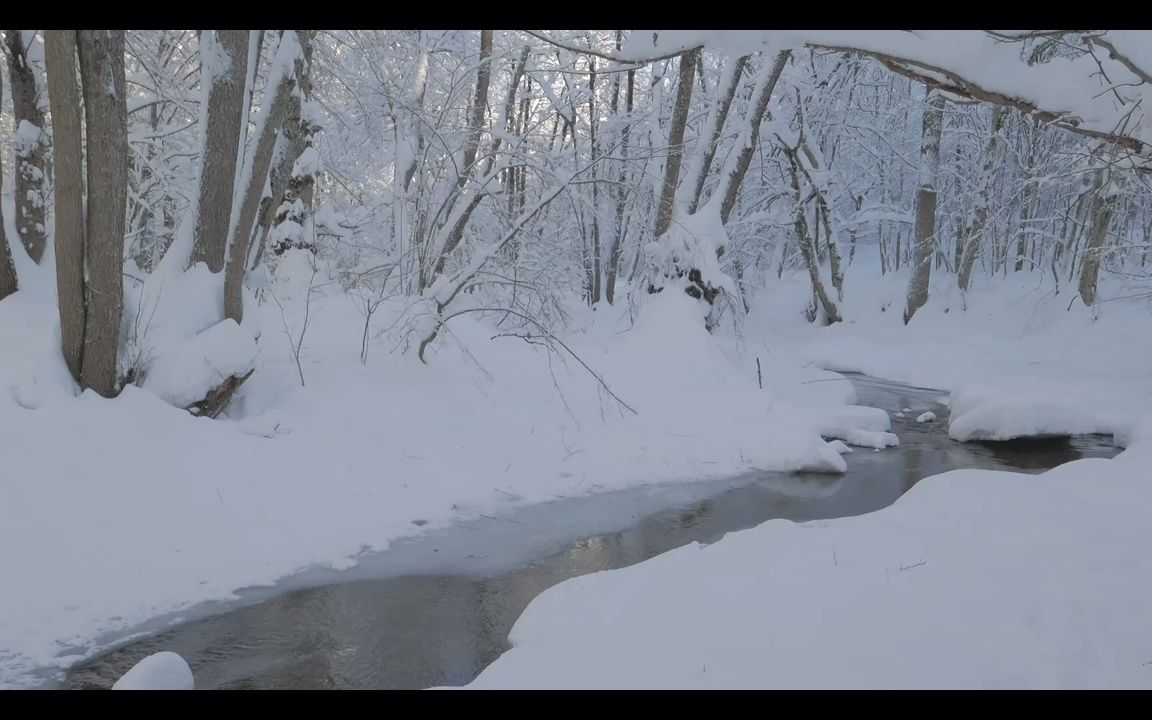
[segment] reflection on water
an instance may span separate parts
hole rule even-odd
[[[1116,454],[1105,438],[959,444],[946,436],[947,408],[939,403],[940,393],[899,386],[863,377],[852,377],[861,403],[897,412],[911,407],[905,418],[893,417],[893,430],[900,438],[900,447],[879,451],[857,448],[849,457],[846,475],[765,473],[750,476],[715,496],[665,509],[633,522],[623,530],[584,537],[508,568],[430,572],[360,580],[291,591],[273,599],[164,631],[94,659],[72,670],[66,686],[77,688],[106,688],[143,656],[162,650],[176,651],[191,664],[198,688],[413,688],[466,684],[508,647],[506,637],[514,622],[534,596],[567,578],[634,564],[692,541],[713,542],[728,532],[748,528],[777,517],[800,521],[864,514],[889,505],[923,477],[962,467],[1040,471],[1080,457],[1108,457]],[[522,533],[521,545],[534,541],[531,521],[510,532]],[[939,422],[918,424],[913,419],[926,409],[936,412]]]

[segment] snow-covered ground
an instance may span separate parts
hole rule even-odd
[[[1147,620],[1147,600],[1152,590],[1149,456],[1132,449],[1114,460],[1082,459],[1037,476],[987,471],[954,471],[923,480],[891,507],[865,516],[797,524],[777,519],[706,546],[692,544],[627,569],[582,576],[546,590],[528,607],[510,634],[514,647],[486,669],[470,688],[1152,688],[1152,627]]]
[[[1145,296],[1102,303],[1095,312],[1085,308],[1067,289],[1054,295],[1050,278],[1037,273],[1020,273],[992,280],[976,279],[965,310],[953,277],[945,275],[934,285],[929,303],[905,327],[902,318],[906,274],[883,277],[862,272],[848,275],[845,288],[844,322],[827,328],[814,327],[801,317],[806,287],[805,278],[787,276],[757,297],[747,324],[748,343],[831,370],[861,372],[914,385],[944,389],[952,392],[949,432],[955,440],[1002,439],[1023,436],[1092,433],[1123,434],[1152,409],[1152,372],[1146,359],[1152,356],[1152,321]]]
[[[23,290],[0,304],[0,449],[6,461],[0,506],[0,562],[6,581],[0,600],[0,686],[24,687],[94,651],[96,638],[116,637],[147,621],[312,567],[351,567],[359,554],[385,549],[395,539],[514,506],[637,485],[716,478],[755,468],[843,471],[840,441],[881,449],[895,443],[884,412],[852,407],[852,386],[827,369],[853,370],[954,390],[952,436],[1007,436],[1040,432],[1131,431],[1147,410],[1149,375],[1142,366],[1152,335],[1138,308],[1112,307],[1098,320],[1056,298],[1038,298],[1018,281],[973,295],[967,314],[942,289],[906,329],[899,319],[900,281],[847,286],[846,324],[813,328],[799,315],[808,293],[804,280],[785,279],[761,296],[741,329],[742,339],[705,333],[698,304],[674,292],[653,296],[633,315],[628,307],[573,308],[565,341],[637,415],[619,403],[577,362],[494,331],[490,319],[454,318],[425,365],[397,347],[392,324],[404,308],[385,304],[372,320],[369,360],[360,362],[363,321],[354,299],[330,284],[314,289],[298,372],[284,328],[298,338],[310,273],[300,252],[287,256],[275,287],[285,311],[270,301],[249,312],[242,327],[210,324],[167,310],[151,313],[145,290],[129,301],[141,322],[133,348],[156,363],[142,390],[131,386],[115,401],[75,394],[59,354],[51,276],[27,273]],[[783,547],[865,526],[832,567],[911,563],[1001,553],[1011,531],[1063,548],[1068,536],[1049,533],[1071,522],[1106,528],[1085,551],[1127,552],[1105,544],[1127,536],[1107,515],[1113,511],[1139,514],[1138,483],[1116,480],[1117,491],[1075,494],[1076,515],[1053,482],[964,474],[932,481],[890,512],[912,524],[888,526],[881,514],[817,532],[774,522],[739,537],[786,536]],[[171,405],[229,363],[244,368],[255,346],[255,373],[223,420],[197,419]],[[687,557],[723,557],[710,572],[734,574],[720,587],[692,591],[767,601],[779,580],[757,589],[735,569],[750,560],[722,543],[705,552],[690,548],[643,566],[673,568]],[[536,630],[517,629],[522,646],[482,679],[515,684],[551,679],[501,670],[526,653],[562,651],[567,624],[558,622],[553,640],[534,641]],[[204,307],[185,295],[214,290],[194,272],[163,291],[170,307]],[[754,565],[824,596],[824,575],[807,577],[762,560]],[[725,675],[719,655],[705,653],[715,684],[759,683],[747,675]],[[579,621],[591,640],[602,612],[627,614],[629,608],[600,602]],[[1082,466],[1122,479],[1134,460]],[[913,558],[868,551],[903,537]],[[636,630],[661,628],[667,645],[692,623],[672,634],[656,612]],[[970,529],[932,541],[916,524]],[[616,581],[598,578],[565,585],[547,598]],[[707,647],[723,648],[722,635],[701,626],[697,639]],[[665,675],[620,675],[620,684],[648,684]],[[847,684],[893,678],[877,666]],[[1001,515],[964,515],[964,502],[1005,513]],[[1014,574],[1007,560],[987,565],[991,572]],[[1035,573],[1056,572],[1060,566],[1035,560]],[[530,610],[523,627],[530,628],[546,599]],[[647,636],[619,634],[622,647]],[[572,682],[600,684],[596,677],[573,675]],[[838,632],[807,632],[837,643]],[[1011,525],[1033,512],[1036,525]],[[1042,552],[1026,542],[1013,553]],[[1116,567],[1137,568],[1126,554]],[[909,579],[929,565],[899,573]]]
[[[255,374],[243,388],[228,420],[198,419],[162,400],[184,397],[180,379],[198,385],[251,346],[234,324],[189,338],[177,328],[189,320],[165,311],[140,313],[143,352],[156,355],[157,374],[111,401],[88,394],[75,397],[59,352],[50,274],[0,304],[0,453],[5,459],[0,506],[0,563],[6,583],[0,597],[0,686],[23,686],[37,682],[36,668],[65,667],[93,650],[93,640],[158,617],[314,566],[349,567],[360,553],[384,549],[395,539],[517,505],[637,485],[721,477],[754,468],[843,471],[842,445],[821,440],[821,434],[871,445],[891,444],[886,413],[844,406],[855,398],[850,383],[793,359],[762,357],[764,390],[758,388],[754,357],[705,332],[694,300],[667,292],[643,308],[631,330],[627,308],[576,311],[567,342],[638,415],[621,408],[579,364],[513,338],[495,338],[492,326],[466,316],[456,318],[425,367],[410,353],[390,352],[395,341],[387,332],[374,342],[366,366],[359,363],[362,321],[353,299],[330,286],[312,297],[312,318],[302,346],[302,389],[278,305],[267,301],[247,327],[262,328]],[[276,287],[292,332],[300,327],[309,271],[296,267],[304,253],[296,253]],[[382,308],[373,321],[373,334],[387,327],[396,314]],[[168,285],[164,295],[178,309],[187,286]],[[170,348],[184,348],[179,362],[164,359]],[[190,355],[204,358],[204,367],[187,367]]]
[[[1146,306],[1110,307],[1097,319],[1060,296],[1040,296],[1026,280],[1008,279],[972,298],[966,314],[945,289],[904,328],[897,282],[846,289],[859,312],[842,325],[822,330],[794,321],[781,306],[801,307],[803,292],[788,293],[788,280],[766,296],[751,322],[777,349],[828,366],[954,390],[950,433],[956,439],[1115,431],[1130,448],[1113,460],[1081,460],[1037,476],[962,469],[923,480],[889,508],[861,517],[798,524],[774,520],[706,547],[694,544],[622,570],[580,577],[553,587],[530,604],[510,635],[514,647],[480,675],[471,688],[1152,688],[1152,628],[1147,621],[1146,599],[1152,594],[1152,561],[1145,550],[1152,539],[1152,442],[1148,439],[1152,373],[1147,366],[1152,337]]]

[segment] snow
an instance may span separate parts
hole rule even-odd
[[[142,386],[174,406],[185,407],[205,398],[208,392],[229,377],[242,375],[250,369],[258,351],[254,337],[230,318],[212,326],[149,364]]]
[[[681,293],[660,293],[642,304],[630,330],[628,303],[591,310],[575,304],[564,340],[638,415],[621,407],[577,361],[511,337],[493,338],[492,320],[472,313],[450,320],[423,364],[386,332],[407,309],[407,301],[389,301],[371,319],[369,361],[359,362],[364,318],[325,266],[314,280],[309,252],[291,250],[278,260],[274,288],[285,313],[273,301],[250,305],[243,326],[219,321],[220,278],[199,265],[182,274],[156,273],[143,287],[126,287],[127,329],[147,370],[143,382],[110,401],[75,389],[58,351],[58,323],[48,284],[41,293],[35,281],[0,304],[0,451],[8,463],[0,485],[0,563],[6,574],[0,601],[0,687],[27,687],[130,634],[146,621],[186,610],[204,601],[232,599],[239,588],[264,585],[311,567],[346,567],[406,536],[532,503],[644,485],[722,478],[753,469],[843,472],[845,445],[822,437],[887,431],[884,413],[845,406],[856,398],[848,381],[784,355],[756,352],[704,331],[701,304]],[[221,420],[198,419],[178,407],[222,373],[240,370],[249,362],[256,370]],[[302,388],[288,343],[299,337],[308,287],[312,288],[309,324],[301,348]],[[756,354],[760,354],[764,388],[757,387]],[[52,508],[51,521],[29,508]],[[251,357],[256,328],[265,328]]]
[[[180,655],[170,652],[159,652],[144,658],[134,666],[112,686],[112,690],[192,690],[194,686],[193,675],[187,663]]]
[[[905,276],[848,277],[845,324],[815,328],[801,317],[809,291],[802,278],[785,278],[760,294],[746,326],[749,345],[771,342],[774,358],[793,354],[798,361],[953,390],[949,433],[958,441],[1104,431],[1129,448],[1115,460],[1080,460],[1037,476],[963,469],[922,480],[891,507],[865,516],[797,524],[776,519],[706,546],[694,544],[626,569],[583,576],[553,587],[532,601],[509,635],[513,648],[482,672],[469,688],[1152,688],[1148,664],[1152,633],[1145,619],[1152,563],[1144,550],[1152,536],[1146,510],[1152,499],[1152,380],[1146,368],[1152,329],[1145,305],[1113,303],[1099,315],[1068,306],[1067,298],[1044,293],[1033,274],[990,282],[968,297],[968,312],[961,311],[954,287],[935,286],[928,304],[906,328],[892,307],[900,307]]]
[[[511,631],[512,648],[480,674],[469,688],[908,688],[925,689],[1152,688],[1148,664],[1152,631],[1145,619],[1152,565],[1146,549],[1152,534],[1145,510],[1152,496],[1147,480],[1148,451],[1137,457],[1134,449],[1114,460],[1082,459],[1038,476],[963,469],[922,480],[891,507],[864,516],[798,524],[776,519],[708,546],[692,544],[627,569],[582,576],[550,588],[532,602]]]
[[[937,418],[934,412],[929,411],[919,415],[916,419],[916,423],[925,423],[934,422]]]
[[[812,44],[829,47],[844,47],[882,53],[921,64],[918,68],[928,76],[949,79],[921,66],[927,64],[955,73],[987,90],[1022,99],[1043,110],[1078,119],[1080,126],[1108,134],[1118,127],[1131,127],[1138,138],[1152,141],[1148,120],[1140,110],[1144,91],[1135,89],[1144,83],[1118,61],[1111,61],[1107,52],[1097,52],[1097,58],[1105,63],[1110,85],[1099,80],[1100,67],[1091,55],[1063,57],[1029,65],[1022,59],[1020,44],[1000,42],[980,30],[667,30],[653,31],[635,30],[618,53],[623,58],[643,58],[677,52],[702,45],[732,57],[761,50],[767,57],[778,50]],[[1104,37],[1139,65],[1148,68],[1148,31],[1107,31]]]

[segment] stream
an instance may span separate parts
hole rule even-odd
[[[165,649],[181,654],[192,667],[197,689],[407,689],[465,685],[507,649],[508,631],[531,600],[552,585],[583,574],[629,566],[691,542],[711,543],[729,533],[779,518],[801,521],[859,515],[887,507],[923,477],[961,468],[1001,469],[1034,474],[1082,457],[1113,457],[1118,451],[1104,435],[988,443],[956,443],[947,437],[946,393],[850,374],[860,403],[888,410],[901,445],[881,451],[854,447],[845,475],[761,472],[723,480],[639,488],[524,507],[499,517],[485,517],[400,541],[387,550],[365,558],[352,570],[312,570],[272,586],[241,591],[237,602],[209,604],[180,618],[161,618],[133,633],[144,636],[75,666],[62,686],[79,689],[107,688],[143,657]],[[926,410],[936,413],[937,422],[917,423],[914,419]]]

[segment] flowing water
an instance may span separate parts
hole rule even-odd
[[[707,543],[774,518],[800,521],[858,515],[889,506],[921,478],[959,468],[1001,469],[1035,473],[1075,459],[1116,455],[1108,437],[1095,436],[989,443],[957,443],[947,438],[947,410],[941,392],[904,386],[863,376],[850,376],[861,404],[888,409],[900,446],[880,451],[857,448],[848,457],[846,474],[758,473],[725,480],[629,490],[526,507],[501,517],[485,517],[401,542],[345,571],[311,571],[268,588],[243,591],[239,602],[202,607],[196,619],[172,626],[171,617],[137,630],[147,636],[76,666],[64,684],[72,688],[107,688],[143,656],[163,650],[176,651],[190,663],[198,689],[328,688],[395,689],[466,684],[506,649],[509,629],[531,600],[550,586],[581,574],[629,566],[693,541]],[[930,409],[938,421],[919,424],[914,418]]]

